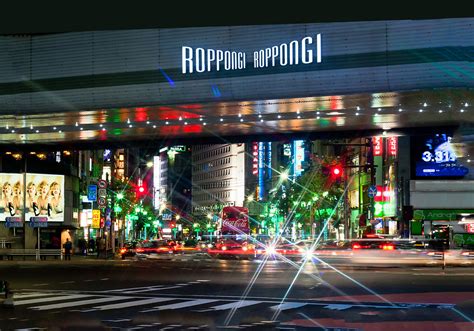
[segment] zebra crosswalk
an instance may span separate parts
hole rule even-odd
[[[448,309],[454,306],[450,304],[419,304],[403,303],[389,304],[377,302],[333,302],[325,300],[295,301],[290,300],[282,302],[279,298],[259,298],[251,297],[243,299],[236,297],[220,297],[155,293],[153,296],[145,292],[152,287],[134,288],[104,291],[87,292],[61,291],[39,291],[27,290],[15,293],[12,305],[35,311],[48,311],[57,310],[83,313],[111,311],[131,308],[144,314],[161,311],[178,310],[189,310],[197,313],[233,311],[246,308],[253,309],[265,309],[269,311],[286,311],[302,309],[318,306],[323,309],[338,310],[345,310],[353,307],[381,309],[398,309],[425,308]],[[167,288],[157,286],[153,289]]]
[[[195,312],[216,312],[255,306],[262,304],[271,309],[288,310],[302,307],[312,303],[298,302],[287,302],[283,304],[279,304],[275,301],[261,300],[240,300],[236,298],[204,298],[173,296],[159,296],[147,297],[136,295],[128,295],[130,289],[120,292],[109,291],[108,294],[98,293],[90,293],[84,294],[78,293],[56,292],[32,292],[18,293],[14,295],[14,306],[19,306],[31,310],[40,311],[63,310],[74,312],[84,313],[117,310],[131,308],[138,308],[139,313],[146,313],[169,310],[191,309]]]

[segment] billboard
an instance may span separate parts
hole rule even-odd
[[[0,210],[0,221],[6,221],[6,218],[17,217],[22,218],[24,207],[24,193],[23,174],[5,173],[0,173],[0,185],[1,189]]]
[[[64,222],[64,175],[36,174],[26,173],[25,206],[25,219],[28,223],[31,217],[48,217],[48,222]]]
[[[222,224],[221,231],[223,235],[236,234],[248,234],[250,231],[249,227],[248,212],[248,208],[244,207],[232,206],[225,206],[222,211]]]
[[[458,163],[456,154],[451,143],[452,137],[445,133],[439,133],[437,134],[417,136],[412,141],[412,154],[415,160],[415,175],[417,178],[424,177],[430,177],[461,178],[467,175],[470,170]]]

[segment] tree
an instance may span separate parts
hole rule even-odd
[[[289,202],[294,221],[301,222],[306,229],[311,229],[314,222],[316,225],[316,231],[322,230],[325,220],[331,216],[332,212],[343,193],[343,183],[339,180],[339,176],[334,176],[334,173],[326,174],[323,172],[323,168],[330,164],[329,170],[339,166],[337,159],[327,158],[321,162],[313,163],[313,166],[306,171],[291,184],[289,195]],[[338,169],[343,172],[343,167]]]

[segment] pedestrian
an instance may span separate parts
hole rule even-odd
[[[65,260],[71,260],[72,242],[67,237],[66,242],[63,246],[65,251]]]
[[[104,237],[103,237],[98,240],[98,247],[97,258],[98,258],[103,255],[105,256],[106,242]],[[104,251],[104,255],[103,253]]]

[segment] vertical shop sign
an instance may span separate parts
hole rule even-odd
[[[253,142],[252,145],[252,174],[256,176],[258,176],[258,167],[259,155],[258,146],[258,142]]]
[[[373,155],[376,156],[382,156],[383,152],[383,142],[382,137],[373,137]]]
[[[388,140],[388,155],[396,157],[397,156],[398,148],[398,137],[389,137]]]

